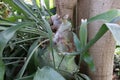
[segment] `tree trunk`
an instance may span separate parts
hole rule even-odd
[[[69,18],[72,19],[73,19],[73,10],[77,1],[78,0],[56,0],[56,1],[57,14],[59,14],[61,16],[63,16],[67,14],[68,16],[69,14]]]
[[[114,58],[113,60],[115,46],[115,42],[113,38],[111,33],[108,31],[99,41],[98,40],[96,44],[95,42],[95,45],[91,47],[89,51],[92,56],[93,56],[96,69],[96,71],[94,72],[89,71],[89,74],[92,79],[93,80],[112,80],[113,68],[113,62]],[[112,4],[112,0],[91,0],[89,13],[90,13],[89,17],[91,17],[106,11],[110,9]],[[91,40],[95,35],[98,31],[102,23],[103,22],[98,21],[100,22],[96,21],[98,22],[91,23],[88,28],[89,36],[89,40]]]
[[[112,8],[114,8],[117,9],[115,8],[120,9],[120,0],[114,0],[112,6]]]

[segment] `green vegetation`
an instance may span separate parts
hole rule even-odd
[[[1,30],[0,37],[0,80],[52,80],[69,80],[73,79],[78,80],[90,80],[90,79],[87,75],[83,74],[79,71],[81,62],[82,61],[86,62],[91,70],[94,71],[95,69],[94,63],[92,58],[88,52],[88,49],[98,40],[109,30],[111,31],[114,37],[119,43],[120,39],[120,38],[116,35],[120,33],[120,26],[114,23],[119,20],[120,12],[119,10],[111,10],[91,18],[87,20],[81,20],[80,30],[79,31],[79,35],[71,31],[75,45],[76,50],[71,52],[61,51],[62,55],[59,55],[55,45],[54,46],[53,39],[53,35],[56,33],[53,33],[50,25],[49,20],[50,16],[52,13],[43,6],[39,7],[38,0],[32,0],[33,4],[34,5],[29,5],[25,3],[21,0],[3,0],[9,7],[10,5],[11,15],[8,17],[4,18],[0,18],[0,32]],[[87,41],[87,25],[92,22],[97,20],[102,20],[104,23],[94,38],[88,42]],[[78,65],[76,65],[74,59],[76,55],[79,55],[80,57]],[[64,25],[65,27],[68,25]],[[70,24],[69,20],[68,23]],[[76,68],[76,70],[73,69]],[[118,30],[117,32],[115,31]]]

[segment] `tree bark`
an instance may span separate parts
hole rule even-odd
[[[73,10],[77,2],[77,0],[56,0],[56,1],[57,14],[59,14],[61,16],[63,16],[67,14],[68,16],[69,14],[69,18],[72,19],[73,19]]]
[[[89,71],[89,74],[92,79],[93,80],[112,80],[113,66],[113,62],[114,58],[113,60],[115,46],[115,42],[113,38],[111,33],[108,31],[102,38],[89,49],[90,54],[93,56],[96,69],[96,71],[94,72]],[[89,17],[91,17],[106,11],[110,9],[111,9],[112,4],[112,0],[91,0],[90,4],[90,8],[89,13],[90,13]],[[98,21],[100,22],[96,21],[98,22],[91,23],[88,28],[89,36],[89,38],[87,39],[91,40],[95,35],[98,31],[102,23],[103,22]]]
[[[113,7],[111,8],[120,9],[120,0],[114,0],[112,6]]]

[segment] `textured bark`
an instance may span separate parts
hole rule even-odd
[[[115,8],[120,9],[120,0],[114,0],[112,6],[112,8]]]
[[[113,55],[115,47],[115,42],[113,38],[111,33],[108,31],[99,41],[98,40],[96,44],[95,42],[95,45],[91,47],[89,51],[92,56],[93,56],[96,69],[96,71],[94,72],[90,72],[89,70],[89,74],[92,79],[93,80],[112,80],[113,66],[113,56],[115,55]],[[89,13],[90,13],[89,17],[91,17],[106,11],[110,9],[112,4],[112,0],[91,0],[90,4],[90,8]],[[99,21],[92,23],[91,23],[88,28],[89,34],[89,40],[93,38],[99,29],[102,23],[103,22],[97,22]]]
[[[90,0],[78,0],[76,8],[77,12],[76,10],[76,22],[75,20],[76,28],[74,29],[76,29],[76,33],[79,33],[79,27],[76,26],[78,26],[82,23],[80,23],[81,21],[81,19],[88,19],[89,17],[89,10],[90,6],[86,6],[86,5],[90,5]]]
[[[56,0],[56,1],[57,14],[61,15],[59,16],[64,16],[64,15],[68,14],[70,19],[74,18],[73,17],[73,10],[76,4],[77,0]]]

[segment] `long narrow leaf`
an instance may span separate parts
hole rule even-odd
[[[20,79],[14,79],[17,80],[33,80],[34,74],[33,75],[27,76]]]
[[[48,33],[48,37],[50,41],[50,48],[52,53],[53,61],[54,64],[53,64],[55,68],[55,62],[53,50],[53,39],[52,41],[53,37],[53,33],[51,29],[50,25],[44,18],[43,20],[45,24],[45,28],[46,27]]]
[[[103,24],[101,28],[100,28],[98,32],[93,39],[89,41],[87,45],[84,47],[80,53],[86,52],[89,48],[101,38],[108,30],[107,26],[104,24]]]
[[[86,75],[81,73],[80,76],[86,80],[92,80]]]
[[[79,32],[79,39],[80,37],[81,46],[84,47],[87,43],[87,20],[83,20],[82,18],[81,23],[81,24]]]
[[[81,44],[81,48],[83,48],[87,43],[87,19],[83,20],[82,18],[81,23],[81,24],[79,32],[79,36]],[[84,52],[80,54],[79,63],[78,62],[79,68],[82,60],[83,60],[83,56],[85,53]]]
[[[118,10],[114,9],[116,10],[111,10],[107,12],[97,15],[89,19],[88,18],[88,23],[89,23],[93,22],[97,20],[101,20],[107,22],[116,22],[120,19],[118,19],[120,15],[120,10]],[[76,54],[78,54],[82,53],[86,51],[98,40],[108,31],[107,24],[103,24],[101,28],[99,30],[95,37],[90,41],[89,42],[80,52],[76,52]],[[74,53],[73,55],[75,55]],[[71,55],[72,55],[72,54],[71,53]]]
[[[23,12],[21,8],[20,8],[15,4],[14,4],[13,0],[3,0],[3,2],[6,2],[4,3],[9,4],[9,7],[10,5],[15,12],[17,9],[18,14],[19,13]]]
[[[13,23],[3,20],[0,20],[0,25],[5,26],[13,26],[17,24]]]
[[[15,32],[21,28],[32,24],[28,23],[30,22],[25,22],[23,23],[19,23],[18,25],[11,27],[4,31],[0,33],[0,58],[2,58],[2,54],[5,47],[8,42],[13,36]],[[0,67],[1,79],[0,80],[4,80],[2,79],[4,76],[5,68],[3,67],[5,67],[3,62],[2,61],[1,59],[0,62]]]
[[[93,46],[93,44],[97,42],[108,30],[107,26],[104,24],[103,24],[101,28],[100,28],[98,32],[93,39],[88,42],[85,47],[83,47],[80,51],[73,53],[69,54],[72,55],[79,55],[79,54],[87,52],[88,49],[92,46]]]
[[[73,37],[75,45],[75,46],[78,52],[79,50],[80,52],[81,47],[82,49],[80,41],[76,34],[74,32],[73,35],[74,39]]]
[[[26,69],[26,68],[35,51],[38,49],[39,46],[42,44],[39,44],[39,45],[35,46],[34,45],[32,46],[33,47],[32,50],[31,49],[29,50],[29,55],[25,63],[20,71],[17,76],[18,79],[22,78],[23,75]],[[33,46],[34,46],[34,47]]]
[[[93,60],[93,59],[89,53],[85,53],[83,56],[83,60],[87,63],[90,69],[90,70],[95,71],[95,66]]]
[[[0,33],[0,57],[2,57],[2,54],[3,50],[5,47],[7,43],[13,36],[16,31],[23,27],[25,27],[33,24],[34,23],[26,22],[21,22],[23,23],[19,23],[15,26],[11,27],[4,31]]]
[[[0,80],[4,80],[5,67],[4,63],[3,62],[1,58],[0,61]]]
[[[120,16],[120,10],[114,9],[109,11],[108,11],[101,14],[95,16],[89,19],[88,18],[88,23],[89,23],[93,22],[97,20],[101,20],[105,22],[109,22],[113,20],[115,18],[119,16]]]
[[[24,11],[30,16],[37,22],[38,22],[38,20],[36,16],[35,16],[33,12],[23,1],[19,0],[13,0],[15,4],[16,4]]]

